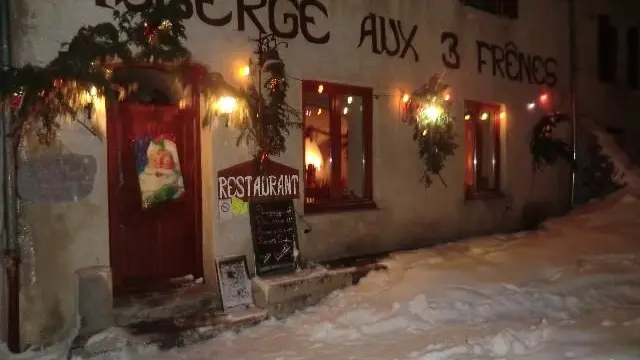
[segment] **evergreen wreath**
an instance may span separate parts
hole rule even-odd
[[[287,45],[283,42],[278,42],[274,34],[262,35],[253,41],[257,42],[255,52],[257,60],[251,60],[252,82],[244,96],[247,109],[242,115],[246,117],[237,123],[240,131],[237,141],[238,145],[244,140],[247,145],[254,143],[256,150],[255,156],[263,160],[267,156],[278,156],[284,153],[286,149],[286,138],[289,134],[292,127],[300,128],[302,123],[300,117],[300,113],[286,102],[286,98],[289,85],[284,63],[281,58],[278,49],[280,45]]]
[[[563,140],[552,136],[553,131],[559,124],[569,122],[571,118],[567,115],[562,113],[555,113],[544,116],[537,122],[533,128],[532,135],[530,142],[530,150],[532,157],[532,163],[534,171],[538,171],[547,166],[553,166],[559,159],[574,167],[573,150],[570,144]]]
[[[137,85],[131,83],[127,89],[117,83],[113,76],[113,65],[136,65],[149,64],[156,65],[176,76],[176,80],[195,64],[190,52],[182,42],[187,39],[179,1],[172,1],[160,6],[155,6],[141,12],[120,11],[114,8],[112,21],[81,27],[69,42],[65,43],[55,59],[44,66],[27,65],[1,69],[0,100],[3,105],[13,108],[12,131],[16,146],[26,129],[33,129],[42,144],[47,145],[56,137],[60,118],[76,119],[83,110],[91,113],[93,101],[96,97],[104,97],[106,101],[115,104]],[[256,40],[258,57],[257,66],[260,74],[264,71],[270,73],[264,84],[258,85],[267,89],[267,98],[262,97],[262,89],[253,84],[249,89],[237,89],[225,82],[220,74],[206,71],[200,74],[201,90],[210,103],[224,95],[233,95],[240,105],[233,115],[241,121],[234,123],[240,130],[238,145],[243,139],[248,143],[253,140],[260,154],[279,155],[285,151],[285,137],[289,132],[289,126],[299,126],[300,122],[292,120],[300,115],[285,102],[288,85],[284,65],[278,54],[275,38],[271,35]],[[210,105],[202,125],[207,125],[215,111],[210,111]]]
[[[447,185],[441,175],[447,158],[454,155],[458,145],[455,140],[454,125],[454,119],[450,113],[450,107],[446,99],[448,86],[442,83],[440,75],[435,75],[430,78],[429,82],[418,89],[407,99],[402,121],[413,126],[414,130],[413,138],[418,144],[418,153],[425,166],[425,170],[421,179],[427,188],[433,184],[432,176],[438,176],[445,188]]]

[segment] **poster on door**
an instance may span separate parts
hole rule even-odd
[[[139,182],[142,198],[142,205],[143,209],[149,209],[182,198],[185,190],[183,177],[181,171],[177,148],[175,140],[171,134],[165,134],[155,137],[146,137],[135,140],[134,144],[135,148],[136,164]]]

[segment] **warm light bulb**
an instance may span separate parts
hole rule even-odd
[[[471,115],[470,114],[466,114],[464,117],[464,120],[469,120],[471,119]]]
[[[240,74],[244,77],[246,77],[250,75],[250,67],[248,66],[244,66],[241,70]]]
[[[480,118],[482,121],[486,121],[489,117],[489,114],[487,112],[483,112],[480,117]]]
[[[532,102],[532,103],[527,104],[527,108],[528,110],[532,110],[535,109],[536,105],[536,104]]]
[[[426,108],[425,111],[426,116],[430,119],[436,119],[441,115],[442,111],[443,110],[438,107],[431,105]]]
[[[318,109],[317,114],[317,115],[321,115],[322,113],[322,109]]]
[[[450,98],[450,94],[446,93],[448,94],[445,94],[443,98],[444,98],[444,101],[449,101],[451,97]]]
[[[343,112],[344,115],[347,115],[349,111],[349,108],[348,107],[344,107]]]
[[[324,86],[323,85],[319,85],[317,89],[317,92],[321,94],[321,92],[322,94],[324,90]]]
[[[353,102],[353,97],[351,96],[350,95],[347,99],[347,103],[350,104]]]
[[[505,111],[501,111],[499,115],[499,117],[502,121],[503,120],[506,118],[506,113]]]
[[[427,132],[426,128],[422,133],[423,136],[426,136]]]
[[[548,98],[548,94],[545,93],[545,94],[540,95],[539,101],[543,104],[547,102],[549,97]]]
[[[217,106],[221,113],[227,114],[231,114],[235,109],[237,104],[237,100],[233,97],[229,96],[222,96],[218,101]]]
[[[97,96],[97,88],[94,86],[92,86],[90,90],[90,95],[93,97]]]
[[[402,101],[403,103],[407,103],[410,99],[410,96],[408,94],[404,94],[402,97]]]

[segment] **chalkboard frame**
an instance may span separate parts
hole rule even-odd
[[[285,274],[294,272],[297,267],[295,253],[299,248],[298,237],[298,232],[295,207],[292,199],[287,200],[255,201],[249,202],[249,213],[252,239],[255,271],[257,276],[261,276]],[[258,243],[257,222],[256,216],[257,210],[256,206],[264,206],[275,205],[278,204],[283,204],[293,212],[292,220],[290,225],[294,230],[292,234],[294,247],[292,251],[293,258],[291,262],[285,265],[278,266],[275,268],[271,266],[267,268],[261,265],[259,260],[261,252],[259,247],[262,246]]]

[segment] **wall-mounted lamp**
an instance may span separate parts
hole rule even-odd
[[[234,111],[237,105],[237,101],[234,97],[228,96],[223,96],[218,99],[216,106],[221,113],[229,115],[230,114]]]

